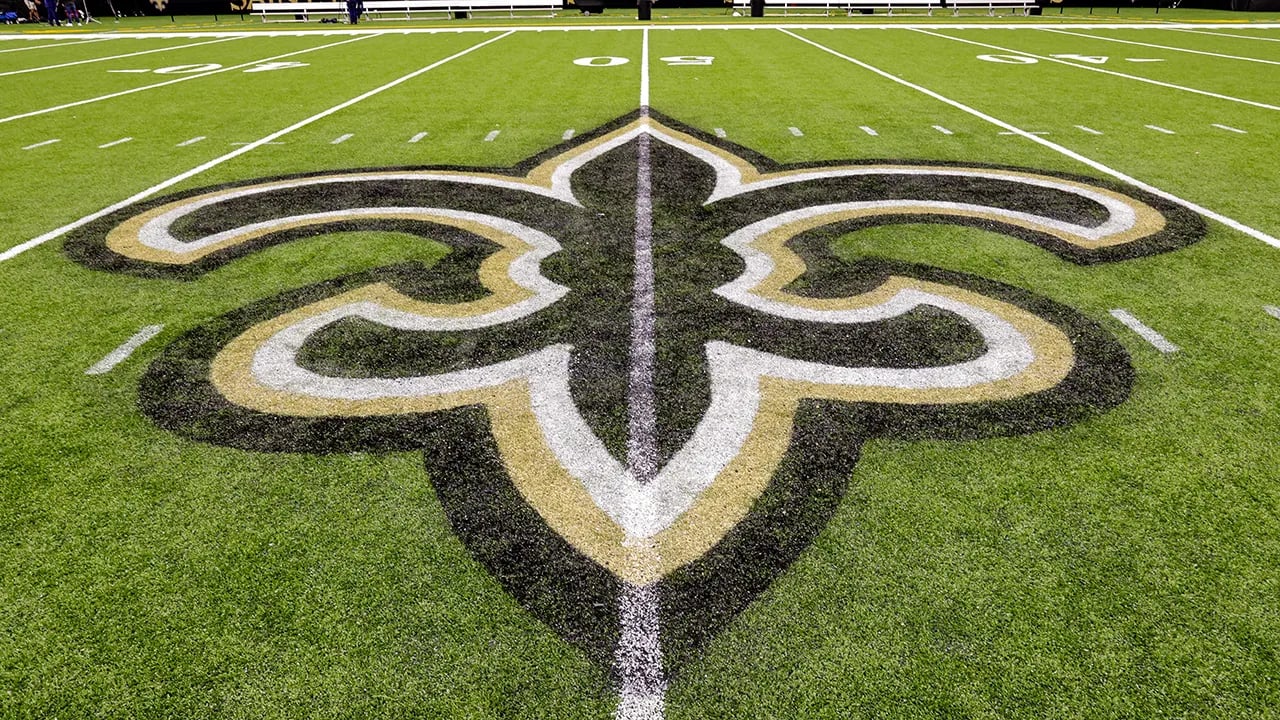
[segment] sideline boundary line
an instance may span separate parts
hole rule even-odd
[[[471,46],[463,50],[320,112],[177,175],[87,216],[62,226],[0,253],[0,262],[8,260],[118,210],[126,207],[237,157],[269,143],[281,137],[419,76],[440,66],[508,36],[513,33],[507,32]]]
[[[858,60],[783,28],[778,29],[785,34],[901,85],[907,87],[1034,142],[1130,185],[1183,206],[1205,217],[1216,221],[1280,250],[1280,239],[1195,203],[1167,192],[1040,136],[1024,130],[955,100],[896,76],[886,71]]]
[[[1048,32],[1084,38],[1146,47],[1158,49],[1189,53],[1199,55],[1273,65],[1280,65],[1280,61],[1270,60],[1225,54],[1199,50],[1154,44],[1075,32],[1065,30],[1045,29],[1044,32]]]
[[[1006,53],[1022,55],[1046,61],[1154,85],[1248,105],[1280,112],[1280,106],[1273,105],[1179,85],[1105,69],[1071,62],[1052,57],[956,37],[916,28],[914,32],[949,40],[1000,51]]]
[[[363,40],[370,36],[362,36],[279,55],[252,61],[233,66],[185,76],[170,80],[95,97],[7,117],[0,118],[0,124],[105,100],[184,82],[217,74],[229,72],[260,64]]]
[[[95,63],[181,49],[191,48],[211,44],[227,42],[238,38],[220,38],[202,42],[141,51],[113,56],[83,60],[11,71],[0,72],[0,77],[10,76]]]

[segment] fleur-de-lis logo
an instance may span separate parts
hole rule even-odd
[[[1168,250],[1198,240],[1204,229],[1197,217],[1168,202],[1079,178],[999,167],[904,163],[781,167],[663,118],[629,116],[507,171],[454,168],[381,169],[287,177],[185,193],[105,218],[68,241],[67,252],[92,268],[187,280],[270,245],[342,230],[384,230],[448,245],[449,253],[432,267],[408,262],[286,291],[193,329],[162,352],[142,378],[139,406],[156,424],[195,440],[257,451],[423,450],[427,474],[458,536],[522,605],[615,674],[629,703],[659,703],[662,685],[799,555],[837,508],[864,441],[877,437],[966,439],[1030,432],[1071,423],[1124,401],[1134,379],[1128,356],[1107,332],[1082,314],[1034,293],[954,271],[879,258],[839,259],[831,241],[864,228],[902,223],[970,224],[1033,243],[1059,259],[1085,265]]]

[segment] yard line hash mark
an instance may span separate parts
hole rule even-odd
[[[1125,309],[1112,309],[1110,314],[1161,352],[1167,354],[1177,352],[1180,348],[1158,332],[1141,321]]]
[[[1227,59],[1238,60],[1273,65],[1280,65],[1280,61],[1267,60],[1249,57],[1231,55],[1171,46],[1160,45],[1096,35],[1046,28],[1041,28],[1042,31],[1091,39],[1159,49]],[[1149,61],[1145,59],[1133,58],[1131,62],[1138,62]]]
[[[1211,126],[1216,128],[1235,133],[1240,134],[1247,134],[1247,131],[1233,127],[1216,123],[1211,124]]]
[[[334,138],[329,144],[334,145],[340,144],[353,137],[354,133],[347,133]]]
[[[118,210],[122,209],[268,143],[413,79],[438,67],[511,35],[515,31],[507,31],[497,36],[490,38],[336,105],[270,134],[258,140],[215,158],[102,209],[11,248],[0,253],[0,262],[8,260]]]
[[[99,375],[108,372],[125,360],[142,345],[163,331],[164,325],[149,325],[144,327],[84,372],[88,375]]]
[[[484,139],[485,142],[491,142],[495,140],[499,135],[501,131],[499,130],[493,130],[486,135]]]
[[[1019,54],[1045,61],[1149,84],[1248,105],[1265,109],[1280,111],[1280,106],[1245,99],[1137,76],[1085,64],[1076,63],[1061,59],[1033,53],[1013,50],[1008,48],[961,38],[918,28],[909,28],[914,32],[962,43],[973,45],[1012,54]]]
[[[998,135],[1032,135],[1041,136],[1051,134],[1046,131],[1000,131]]]
[[[22,148],[22,150],[30,150],[49,145],[60,142],[60,139],[55,138],[43,141],[28,145]]]
[[[131,141],[134,139],[131,137],[125,137],[117,140],[106,143],[98,146],[99,149],[104,149],[123,144]]]
[[[802,137],[804,134],[798,127],[792,126],[788,128],[792,135],[798,137]]]
[[[878,132],[872,128],[864,125],[865,126],[860,126],[860,129],[870,136],[878,136]]]
[[[359,41],[376,36],[371,34],[358,36],[340,41],[236,65],[200,73],[179,77],[174,79],[86,99],[1,118],[0,124],[97,102],[213,75],[245,68],[263,63]]]
[[[562,140],[565,141],[572,139],[575,134],[575,129],[567,129],[562,135]]]
[[[1086,133],[1094,135],[1103,135],[1104,133],[1086,126],[1080,125],[1075,125],[1076,128]]]
[[[176,145],[178,147],[184,147],[192,145],[207,139],[207,136],[197,136],[192,138],[185,141],[181,142]]]
[[[1148,125],[1143,126],[1154,131],[1159,132],[1165,134],[1172,135],[1176,134],[1175,131],[1170,130],[1159,126],[1153,125],[1148,124]]]
[[[428,136],[428,132],[419,132],[412,136],[407,142],[410,143],[419,143],[423,139]]]
[[[1265,305],[1263,309],[1267,313],[1276,319],[1280,320],[1280,307],[1269,305]]]
[[[252,145],[255,143],[253,142],[233,142],[229,145],[240,147]],[[269,142],[265,143],[262,143],[262,145],[281,145],[286,144],[283,142]]]
[[[189,48],[239,39],[235,37],[228,37],[181,45],[154,49],[112,56],[82,60],[19,70],[0,72],[0,77],[30,73],[35,72],[108,61],[156,53]]]
[[[1100,162],[1089,158],[1054,142],[1022,130],[1011,124],[881,69],[841,53],[783,28],[779,31],[807,44],[860,67],[890,81],[912,89],[945,104],[1012,132],[1130,185],[1185,207],[1205,217],[1218,222],[1280,250],[1280,239],[1217,212],[1158,188]]]
[[[716,137],[721,138],[726,138],[728,133],[722,128],[716,127],[718,128],[714,128],[714,133]]]
[[[946,127],[938,125],[933,125],[932,128],[945,135],[953,135],[954,133]]]

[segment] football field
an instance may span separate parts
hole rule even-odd
[[[0,39],[0,718],[1276,718],[1280,701],[1280,25],[937,22],[669,25],[537,23],[499,27],[147,32]]]

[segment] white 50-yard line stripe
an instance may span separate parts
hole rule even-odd
[[[1157,188],[1099,162],[1086,157],[1052,141],[1035,135],[957,101],[858,60],[784,29],[778,29],[782,32],[810,45],[865,69],[889,80],[914,90],[1071,158],[1096,170],[1140,189],[1181,205],[1193,211],[1277,248],[1280,248],[1280,239],[1246,225],[1221,214]]]
[[[333,47],[373,37],[372,35],[361,35],[349,39],[244,63],[237,65],[180,77],[175,79],[64,104],[7,117],[0,118],[0,124],[16,120],[40,115],[158,88],[213,75],[241,69],[260,64]]]
[[[4,72],[0,73],[0,77],[29,73],[107,61],[188,48],[230,41],[240,38],[231,37],[208,41],[142,51],[106,57],[89,59],[65,63]]]
[[[1273,65],[1280,65],[1280,61],[1269,60],[1210,52],[1178,47],[1139,42],[1097,35],[1052,29],[1042,29],[1042,31],[1112,42],[1194,54],[1214,57]]]
[[[85,375],[97,375],[106,373],[125,360],[142,345],[154,337],[162,331],[164,325],[150,325],[143,328],[94,365],[85,371]]]
[[[914,27],[915,32],[953,41],[996,50],[1006,53],[1022,55],[1036,59],[1145,83],[1167,88],[1271,110],[1280,111],[1280,106],[1259,102],[1151,79],[1051,57],[956,37]]]
[[[1119,321],[1144,339],[1158,350],[1166,354],[1177,352],[1180,348],[1158,332],[1139,320],[1125,309],[1113,309],[1109,313]]]
[[[64,47],[95,42],[100,42],[104,40],[115,39],[108,37],[95,38],[71,42],[63,42],[41,45],[13,48],[0,49],[0,53],[5,53],[16,52],[39,49],[56,48]]]
[[[32,248],[37,247],[70,231],[155,194],[230,160],[276,140],[292,132],[397,86],[449,62],[506,37],[513,32],[507,31],[436,62],[407,74],[376,88],[291,125],[184,172],[103,209],[0,253],[0,261],[6,261]]]

